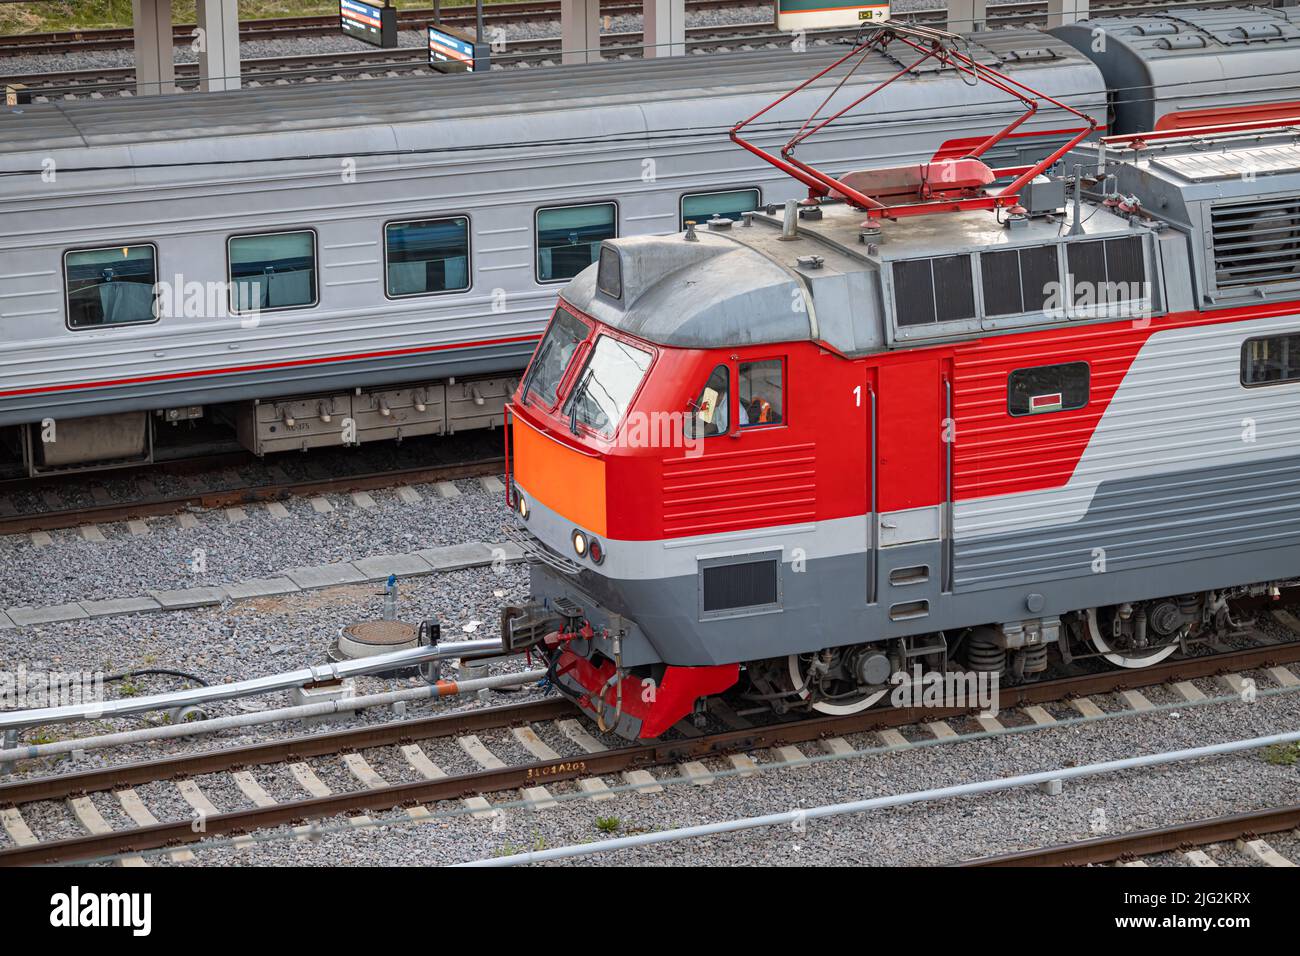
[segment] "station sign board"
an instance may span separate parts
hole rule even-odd
[[[395,7],[380,6],[355,0],[340,0],[340,26],[343,33],[373,45],[385,48],[396,48],[398,44],[397,33],[397,11]]]
[[[427,30],[429,67],[440,73],[487,72],[490,67],[490,44],[479,43],[460,31],[444,26],[428,25]]]
[[[828,28],[852,26],[864,23],[880,23],[888,20],[890,16],[889,2],[875,3],[858,0],[854,2],[837,2],[833,0],[775,0],[775,20],[777,28],[784,31],[789,30]]]

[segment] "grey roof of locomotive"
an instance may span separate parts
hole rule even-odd
[[[782,212],[756,213],[749,227],[740,222],[718,232],[701,226],[693,243],[682,235],[608,240],[605,245],[619,251],[625,295],[617,301],[597,290],[597,266],[584,271],[561,292],[565,299],[602,322],[663,345],[686,348],[708,348],[808,340],[821,341],[846,354],[860,354],[885,348],[882,266],[897,260],[1057,242],[1068,226],[1057,220],[1033,219],[1013,231],[1001,225],[990,211],[977,210],[904,219],[886,224],[880,238],[859,239],[864,212],[841,204],[826,204],[820,221],[800,220],[796,240],[781,240]],[[1087,239],[1126,235],[1133,231],[1128,219],[1089,205],[1083,227]]]
[[[1152,129],[1163,115],[1181,110],[1230,107],[1236,103],[1296,102],[1300,77],[1300,7],[1195,9],[1148,16],[1102,17],[1054,28],[1051,32],[1094,60],[1113,92],[1115,113],[1113,133]]]

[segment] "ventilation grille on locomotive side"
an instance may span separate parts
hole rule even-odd
[[[1219,291],[1250,293],[1257,287],[1300,281],[1300,196],[1293,195],[1277,199],[1215,205],[1211,211],[1215,285]]]

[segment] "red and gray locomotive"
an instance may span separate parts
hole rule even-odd
[[[545,650],[554,683],[603,726],[629,738],[656,738],[709,697],[734,687],[776,709],[847,713],[872,705],[897,671],[958,666],[1026,681],[1047,670],[1050,653],[1143,668],[1234,628],[1231,601],[1271,593],[1300,576],[1300,121],[1270,119],[1082,141],[1093,124],[1075,112],[1060,149],[1033,166],[991,168],[981,158],[993,139],[930,163],[831,175],[797,159],[797,144],[827,123],[810,121],[777,156],[732,137],[808,186],[808,200],[691,226],[675,235],[606,240],[597,263],[569,283],[510,406],[509,499],[532,549],[531,604],[506,615],[506,642]],[[973,60],[935,33],[879,29],[870,40],[968,74],[1037,109],[1060,107]]]

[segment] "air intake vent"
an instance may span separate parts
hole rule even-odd
[[[701,617],[724,616],[738,612],[748,612],[778,608],[780,603],[779,570],[779,557],[714,561],[701,564]]]
[[[1215,285],[1220,292],[1249,291],[1256,287],[1300,281],[1300,195],[1285,198],[1214,206],[1211,210]]]

